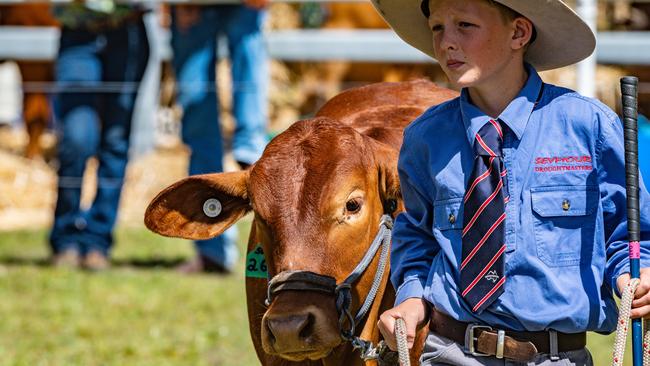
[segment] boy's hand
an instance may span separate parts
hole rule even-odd
[[[395,319],[401,318],[405,321],[408,345],[408,348],[411,349],[413,345],[417,327],[427,321],[428,307],[423,299],[417,298],[410,298],[397,306],[384,312],[380,317],[378,324],[379,329],[382,334],[387,345],[393,351],[397,351],[396,339],[394,331],[395,327]]]
[[[636,289],[632,305],[631,318],[650,318],[650,268],[641,268],[640,273],[640,283]],[[627,285],[630,281],[630,274],[626,273],[617,278],[617,286],[621,294],[623,293]]]

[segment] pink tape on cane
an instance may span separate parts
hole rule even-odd
[[[629,242],[629,258],[632,259],[640,259],[640,242],[634,241],[636,242]]]

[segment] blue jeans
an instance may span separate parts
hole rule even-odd
[[[59,93],[54,98],[57,127],[60,138],[58,145],[58,195],[53,226],[50,236],[50,243],[54,254],[67,250],[75,250],[83,255],[90,251],[98,251],[108,255],[113,242],[112,232],[115,222],[126,168],[132,115],[138,84],[144,73],[149,54],[149,46],[143,22],[134,20],[116,29],[97,33],[79,29],[63,29],[55,69],[55,76]],[[98,188],[95,198],[90,208],[85,210],[80,207],[82,179],[87,160],[96,155],[99,164],[97,175]],[[97,90],[107,86],[112,90]]]
[[[181,29],[176,8],[172,13],[172,36],[173,64],[178,84],[178,101],[184,112],[182,122],[182,138],[191,150],[189,175],[223,171],[223,144],[220,128],[216,81],[217,43],[220,35],[226,35],[232,68],[233,92],[233,113],[237,124],[233,139],[233,154],[236,161],[248,164],[254,163],[261,155],[266,144],[265,130],[267,117],[268,57],[263,41],[262,28],[266,12],[252,9],[242,5],[212,5],[200,6],[195,19],[187,28]],[[196,242],[198,253],[230,269],[237,260],[236,233],[231,230],[216,238]]]

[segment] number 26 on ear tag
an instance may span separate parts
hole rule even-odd
[[[263,250],[261,244],[258,244],[254,249],[247,254],[246,259],[246,277],[261,278],[268,279],[268,271]]]

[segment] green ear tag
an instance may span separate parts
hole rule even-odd
[[[264,254],[261,244],[258,244],[254,249],[247,254],[246,261],[246,277],[261,278],[268,279],[268,272]]]

